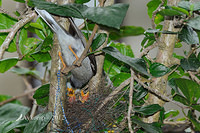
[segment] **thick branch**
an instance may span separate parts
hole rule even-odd
[[[163,64],[168,67],[169,67],[175,64],[173,63],[178,63],[178,61],[174,59],[174,58],[172,55],[174,50],[174,46],[177,40],[177,35],[175,34],[161,34],[161,36],[158,43],[158,52],[156,58],[156,62]],[[153,78],[152,81],[153,81],[150,85],[151,88],[153,88],[153,90],[158,91],[161,96],[166,96],[167,89],[168,75],[164,75],[164,76],[157,78]],[[163,26],[163,30],[168,31],[177,32],[181,29],[173,27],[176,20],[175,18],[169,19],[169,17],[166,17]],[[147,104],[158,104],[161,106],[163,106],[165,102],[159,98],[154,95],[155,94],[150,94],[147,101]],[[157,113],[143,120],[149,123],[151,123],[157,121],[159,118],[159,113]],[[172,0],[168,1],[168,3],[169,6],[175,6],[181,0]]]

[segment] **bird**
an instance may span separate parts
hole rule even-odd
[[[51,14],[50,14],[45,10],[41,10],[36,7],[35,6],[35,10],[38,14],[51,29],[57,36],[61,48],[61,52],[58,52],[64,67],[67,65],[68,66],[72,66],[74,62],[75,61],[79,59],[85,48],[86,44],[86,40],[82,32],[78,28],[74,22],[72,18],[68,17],[70,24],[69,32],[65,30],[62,26],[58,24]],[[96,66],[96,61],[94,55],[89,55],[83,60],[81,66],[74,68],[76,69],[71,70],[70,82],[72,87],[77,89],[81,89],[84,85],[86,85],[89,80],[96,74],[97,64]],[[83,91],[80,92],[84,95]],[[89,93],[87,93],[88,95],[89,97]]]

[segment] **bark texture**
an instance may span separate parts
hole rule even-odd
[[[178,60],[172,57],[173,52],[174,50],[174,46],[177,40],[177,37],[179,37],[175,34],[162,34],[158,43],[159,43],[158,47],[159,49],[156,58],[156,62],[163,64],[168,67],[169,67],[175,64],[178,64],[179,62]],[[166,95],[167,91],[167,87],[168,75],[166,75],[158,78],[154,78],[152,83],[151,86],[150,84],[151,88],[157,89],[161,94]],[[164,21],[163,31],[169,31],[176,32],[180,30],[179,28],[175,28],[176,19],[174,18],[172,18],[166,17]],[[147,104],[159,104],[160,106],[164,106],[165,102],[156,96],[152,94],[149,94],[149,97],[147,101]],[[150,123],[158,121],[159,117],[159,112],[155,114],[154,115],[144,119],[144,121]],[[177,4],[180,0],[168,0],[168,5],[172,6],[176,6]]]
[[[52,132],[56,130],[54,129],[58,129],[63,125],[64,115],[63,117],[63,112],[61,106],[60,99],[61,99],[64,110],[66,109],[64,103],[66,99],[66,83],[67,79],[65,75],[60,74],[60,91],[61,92],[57,93],[58,83],[58,71],[60,70],[59,65],[62,67],[62,64],[59,60],[58,52],[61,51],[60,48],[58,40],[56,35],[54,35],[54,39],[53,46],[51,52],[51,70],[50,85],[49,102],[48,107],[48,111],[52,112],[54,117],[50,123],[49,124],[47,130],[47,132]],[[65,18],[56,17],[57,21],[67,30],[69,29],[69,23],[67,19]],[[73,2],[73,0],[46,0],[53,3],[57,2],[57,4],[66,4],[70,2]]]

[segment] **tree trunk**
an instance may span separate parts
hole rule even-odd
[[[180,62],[176,60],[178,59],[173,58],[172,55],[174,50],[174,46],[177,40],[177,34],[162,34],[160,38],[159,44],[158,47],[159,49],[156,58],[156,62],[163,64],[168,67],[169,67],[175,64],[177,64]],[[166,75],[161,77],[152,79],[151,89],[152,88],[157,89],[160,93],[161,94],[166,95],[167,91],[167,87],[168,75]],[[175,28],[174,26],[175,26],[176,19],[171,17],[165,17],[163,29],[163,31],[169,31],[176,32],[180,30],[179,28]],[[147,104],[159,104],[160,106],[164,106],[165,102],[156,96],[150,93],[147,102]],[[158,121],[159,117],[159,112],[145,119],[144,120],[144,121],[150,123]],[[171,6],[176,6],[177,4],[180,0],[168,0],[168,5]]]
[[[50,85],[49,102],[48,107],[48,111],[52,112],[53,114],[53,118],[49,124],[47,130],[47,132],[51,132],[56,130],[54,129],[58,129],[63,126],[64,115],[63,114],[62,108],[61,106],[63,106],[64,110],[66,109],[65,104],[64,105],[66,98],[66,84],[67,80],[66,76],[63,75],[58,73],[60,70],[60,65],[62,68],[62,64],[59,58],[58,53],[60,51],[61,51],[58,40],[56,35],[54,35],[54,38],[53,47],[51,51],[51,70]],[[56,18],[57,20],[59,19],[60,24],[67,30],[69,29],[69,23],[67,19],[66,18]],[[72,0],[56,0],[58,1],[52,0],[48,0],[46,1],[53,2],[57,2],[57,4],[66,4],[74,1]],[[60,90],[59,94],[57,91],[58,87],[58,83],[59,83]],[[60,103],[61,100],[63,104],[61,105],[61,101]],[[56,77],[60,75],[60,79],[59,77]]]

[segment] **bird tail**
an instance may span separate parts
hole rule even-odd
[[[39,15],[47,24],[53,31],[53,32],[57,33],[59,30],[63,30],[61,27],[49,13],[45,10],[41,10],[36,7],[35,6],[35,10]]]

